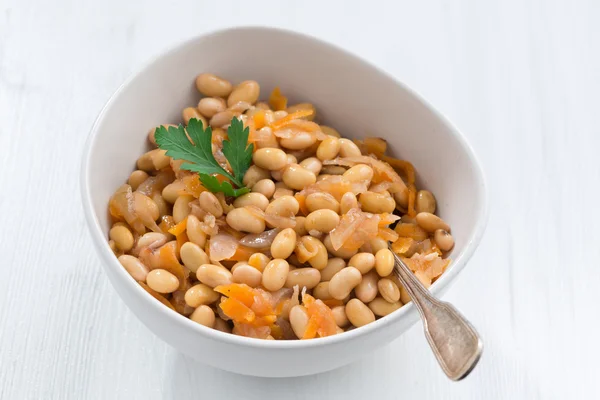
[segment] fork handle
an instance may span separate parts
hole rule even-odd
[[[467,376],[479,361],[483,348],[483,344],[479,335],[470,323],[450,304],[439,300],[433,297],[398,256],[393,251],[396,267],[394,271],[407,291],[420,314],[423,322],[425,334],[437,360],[443,370],[450,379],[457,381]]]

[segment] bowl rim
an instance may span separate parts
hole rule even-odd
[[[474,171],[480,193],[481,203],[476,220],[475,228],[466,242],[464,249],[453,261],[451,267],[431,286],[430,290],[434,295],[449,285],[464,268],[478,246],[485,231],[489,217],[488,187],[482,167],[471,146],[463,135],[448,118],[434,107],[417,92],[384,70],[350,51],[331,43],[308,34],[286,29],[256,25],[242,26],[216,29],[173,44],[159,54],[153,57],[130,75],[108,99],[95,120],[84,146],[81,162],[80,189],[86,222],[96,248],[103,260],[103,268],[115,268],[119,277],[127,288],[141,297],[164,318],[181,327],[218,342],[262,349],[301,349],[345,342],[364,336],[404,318],[408,319],[417,317],[417,311],[411,302],[392,313],[362,327],[336,335],[308,340],[264,340],[234,335],[203,326],[172,310],[157,301],[138,284],[122,267],[112,252],[93,209],[90,181],[90,160],[98,138],[99,127],[105,116],[115,101],[141,73],[151,68],[158,60],[168,57],[200,40],[225,34],[243,34],[249,31],[262,31],[280,35],[285,35],[308,41],[312,41],[333,51],[337,51],[360,62],[365,63],[387,77],[411,95],[448,127],[467,155]]]

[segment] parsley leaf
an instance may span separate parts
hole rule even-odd
[[[158,127],[155,132],[155,137],[158,147],[166,151],[166,155],[176,160],[185,160],[181,168],[198,173],[202,184],[209,190],[213,192],[222,192],[229,196],[239,196],[249,192],[248,188],[244,187],[243,178],[251,163],[253,150],[253,144],[248,145],[249,128],[244,128],[241,120],[233,117],[228,132],[228,140],[223,141],[223,153],[233,172],[233,176],[216,161],[212,152],[212,129],[208,127],[204,129],[202,121],[192,118],[185,129],[181,124],[179,126],[166,128],[162,126]],[[239,188],[235,189],[228,181],[221,182],[212,175],[218,174],[228,179]]]
[[[228,181],[220,182],[215,176],[204,174],[200,174],[200,180],[204,187],[213,193],[222,192],[227,196],[231,196],[236,197],[240,196],[249,192],[250,190],[246,187],[235,189],[232,186]]]
[[[253,151],[253,144],[248,145],[249,127],[244,128],[242,121],[236,118],[233,118],[228,129],[228,140],[223,140],[223,147],[222,151],[229,163],[234,173],[235,179],[241,182],[251,163]]]
[[[209,126],[205,131],[203,128],[202,122],[196,119],[191,119],[187,127],[187,136],[186,130],[181,124],[177,127],[169,127],[168,131],[162,126],[157,129],[155,135],[155,139],[158,146],[163,150],[167,150],[166,155],[178,160],[183,160],[187,161],[180,168],[200,173],[211,174],[217,173],[225,176],[231,179],[231,175],[221,167],[212,154],[212,147],[211,143],[212,131]]]

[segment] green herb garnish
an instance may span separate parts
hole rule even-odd
[[[247,187],[235,188],[231,185],[228,181],[220,182],[215,176],[206,174],[199,174],[200,180],[204,187],[213,193],[222,192],[227,196],[237,197],[247,193],[250,191]]]
[[[212,129],[208,127],[204,129],[202,122],[194,118],[190,120],[186,128],[181,125],[167,128],[161,126],[156,129],[155,136],[156,143],[160,149],[166,150],[166,155],[176,160],[185,160],[180,168],[199,173],[200,180],[205,187],[212,192],[222,192],[226,195],[236,197],[249,192],[243,183],[243,178],[251,163],[253,150],[253,144],[248,144],[249,128],[244,128],[242,121],[234,117],[228,129],[228,140],[223,141],[223,153],[233,171],[233,175],[224,169],[216,160],[212,152]],[[228,181],[220,182],[213,174],[218,174],[229,179],[237,188],[233,187]]]

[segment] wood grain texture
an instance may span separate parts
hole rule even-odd
[[[600,58],[599,1],[506,0],[502,1],[332,1],[176,2],[150,1],[0,0],[0,189],[0,209],[4,210],[0,230],[0,399],[135,399],[232,398],[347,399],[358,398],[403,399],[525,399],[600,398],[598,357],[600,353],[599,268],[600,249],[594,229],[600,224],[600,210],[595,204],[600,179],[598,105]],[[239,376],[206,367],[183,357],[151,335],[118,298],[105,277],[84,225],[78,189],[80,154],[92,122],[109,96],[128,75],[171,45],[196,34],[222,27],[249,24],[281,26],[318,36],[370,59],[424,95],[463,130],[483,162],[490,188],[492,211],[486,236],[471,263],[446,297],[467,315],[485,338],[482,362],[465,382],[450,383],[437,367],[419,326],[360,362],[326,374],[296,379],[261,379]]]

